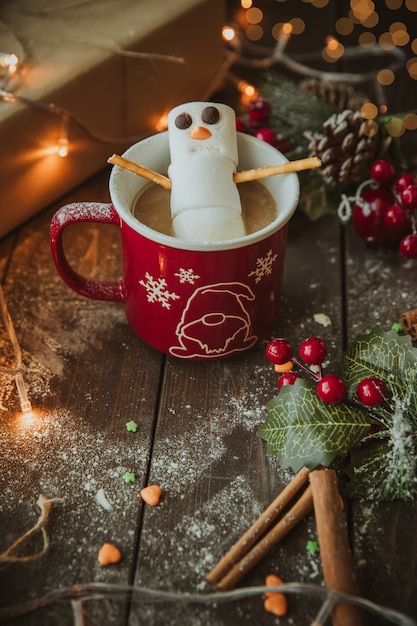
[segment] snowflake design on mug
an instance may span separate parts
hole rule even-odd
[[[179,295],[168,291],[167,286],[167,281],[163,278],[155,278],[147,272],[145,274],[146,281],[141,279],[138,283],[146,289],[148,302],[159,302],[163,308],[170,309],[171,305],[171,300],[176,300],[180,298]]]
[[[193,285],[198,278],[199,280],[200,276],[195,274],[194,275],[192,268],[188,269],[180,268],[179,271],[174,274],[174,275],[178,277],[181,284],[186,283]]]
[[[273,264],[277,258],[279,254],[273,254],[272,248],[265,257],[261,257],[257,258],[256,263],[256,269],[248,274],[248,277],[255,276],[255,283],[259,283],[262,278],[272,273],[272,268]]]

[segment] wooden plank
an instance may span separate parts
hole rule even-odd
[[[5,296],[23,354],[28,392],[35,411],[33,423],[19,420],[19,407],[13,381],[2,375],[4,413],[0,433],[1,550],[5,548],[33,524],[37,516],[36,501],[39,495],[65,500],[53,506],[49,528],[52,540],[48,553],[36,562],[11,565],[2,579],[0,605],[11,605],[37,598],[57,588],[84,582],[99,581],[128,583],[134,561],[137,527],[142,508],[138,492],[146,479],[163,357],[137,339],[126,322],[122,304],[97,302],[76,295],[63,283],[54,268],[49,248],[48,229],[56,205],[27,224],[19,234],[5,278]],[[99,279],[117,277],[120,273],[119,237],[118,228],[86,225],[82,234],[75,231],[67,239],[68,257],[81,269]],[[107,200],[107,171],[64,199],[60,204],[80,200]],[[69,603],[21,619],[21,625],[69,623]],[[118,545],[123,555],[120,565],[101,569],[97,561],[98,550],[106,540]],[[96,623],[119,619],[121,605],[109,606],[102,602],[85,610]],[[122,478],[126,471],[136,472],[138,482],[128,485]],[[128,432],[125,425],[131,419],[140,425],[137,433]],[[41,546],[40,536],[27,547],[31,553]],[[1,342],[8,341],[2,328]]]
[[[159,507],[145,510],[135,581],[137,585],[179,592],[207,592],[203,577],[291,479],[292,472],[279,467],[277,460],[266,455],[266,444],[257,437],[256,431],[266,418],[266,403],[276,393],[276,376],[264,353],[265,343],[237,358],[215,363],[187,363],[168,359],[152,458],[150,482],[159,483],[165,494]],[[289,337],[295,346],[308,335],[323,335],[331,347],[330,363],[334,363],[340,352],[341,304],[340,284],[339,227],[336,219],[328,218],[314,224],[299,214],[291,223],[281,317],[276,326],[276,335]],[[271,615],[264,611],[261,597],[227,605],[199,606],[144,605],[132,607],[129,625],[166,623],[168,614],[171,623],[192,624],[271,623]],[[314,519],[312,515],[295,528],[239,585],[262,585],[267,574],[274,572],[286,581],[322,582],[320,559],[306,552],[306,541],[316,538]],[[318,604],[310,599],[289,599],[291,619],[298,623],[314,617]],[[324,313],[330,317],[331,325],[325,328],[314,320],[314,313]]]
[[[358,573],[363,594],[371,600],[415,616],[417,612],[417,553],[416,546],[417,524],[417,502],[398,502],[387,503],[359,502],[354,504],[352,533],[355,559],[359,566]],[[387,330],[394,322],[398,322],[402,312],[416,306],[417,298],[415,283],[415,261],[405,259],[394,249],[376,249],[366,246],[349,225],[347,229],[347,263],[346,267],[347,299],[347,320],[348,336],[350,343],[359,334],[366,334],[377,324]]]

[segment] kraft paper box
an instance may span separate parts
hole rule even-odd
[[[5,234],[105,166],[108,156],[122,151],[137,140],[157,132],[159,120],[174,106],[189,100],[206,99],[214,87],[223,59],[221,30],[225,17],[224,0],[120,0],[78,4],[57,0],[21,0],[15,9],[13,0],[8,0],[0,5],[0,20],[10,32],[0,29],[0,52],[10,52],[2,48],[16,37],[25,52],[25,62],[3,89],[9,93],[30,99],[36,104],[12,103],[0,99],[0,237]],[[70,113],[68,124],[68,156],[63,158],[57,155],[57,141],[65,132],[65,117],[60,108]],[[51,102],[59,108],[48,107]]]

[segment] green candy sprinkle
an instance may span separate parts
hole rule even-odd
[[[136,480],[136,476],[134,472],[125,472],[125,473],[122,477],[123,480],[127,483],[134,483]]]

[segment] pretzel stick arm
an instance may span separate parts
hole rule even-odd
[[[170,190],[172,185],[171,180],[167,177],[136,163],[118,155],[114,154],[106,161],[111,164],[116,165],[135,174],[147,179],[161,186],[166,189]]]
[[[264,178],[281,174],[291,173],[309,169],[313,169],[321,166],[321,160],[317,157],[311,157],[294,161],[289,161],[282,164],[268,166],[235,172],[233,176],[233,179],[236,184]]]

